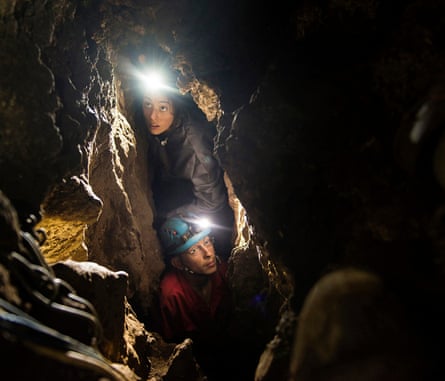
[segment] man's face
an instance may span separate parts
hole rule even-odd
[[[174,109],[173,105],[171,101],[167,96],[161,95],[145,95],[143,101],[143,112],[146,125],[149,131],[153,135],[159,135],[168,130],[172,124],[174,119]]]
[[[217,261],[214,248],[213,243],[210,237],[206,236],[184,252],[174,258],[174,262],[172,262],[174,266],[181,269],[185,266],[196,273],[209,275],[215,273],[217,269]]]

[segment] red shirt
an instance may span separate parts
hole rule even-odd
[[[220,263],[216,272],[210,276],[212,284],[211,295],[209,304],[195,291],[185,277],[183,272],[177,269],[173,268],[166,273],[163,277],[160,284],[160,303],[163,335],[165,340],[179,342],[188,337],[199,343],[213,341],[219,337],[224,337],[229,320],[232,308],[232,303],[231,294],[225,278],[227,267],[227,263]]]

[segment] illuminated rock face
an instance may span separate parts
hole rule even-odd
[[[308,292],[323,273],[344,264],[364,267],[427,301],[426,279],[441,296],[443,253],[441,199],[443,190],[434,179],[441,167],[441,154],[435,142],[440,140],[442,123],[441,82],[444,52],[442,16],[445,5],[413,0],[396,6],[375,1],[290,4],[261,9],[251,1],[215,1],[210,5],[179,1],[145,3],[138,1],[46,1],[31,2],[17,1],[0,6],[1,25],[0,76],[0,186],[23,220],[31,213],[43,215],[40,225],[48,232],[42,250],[49,263],[68,260],[91,261],[128,275],[127,297],[150,329],[156,319],[156,291],[163,264],[155,231],[152,227],[151,191],[148,184],[147,144],[134,119],[134,93],[129,68],[141,53],[150,58],[161,48],[180,73],[179,86],[189,92],[208,119],[217,124],[216,153],[231,183],[238,224],[237,248],[231,261],[231,282],[235,290],[249,364],[257,361],[267,342],[274,338],[259,372],[264,379],[282,376],[284,366],[274,366],[274,360],[283,365],[290,355],[292,313],[298,314]],[[409,141],[409,132],[421,105],[432,105],[423,117],[426,132],[417,145]]]

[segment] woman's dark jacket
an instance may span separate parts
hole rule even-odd
[[[217,215],[228,207],[227,189],[224,182],[222,169],[213,154],[213,146],[214,128],[209,122],[189,118],[178,126],[172,127],[162,135],[149,137],[149,154],[150,166],[153,170],[152,179],[152,187],[157,216],[161,223],[164,218],[169,215],[189,212],[197,215],[211,217]]]

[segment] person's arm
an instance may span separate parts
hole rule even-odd
[[[184,333],[184,328],[182,324],[179,312],[180,310],[176,297],[172,296],[167,297],[161,297],[161,304],[162,332],[163,338],[167,341],[179,341],[179,332]]]
[[[200,154],[198,157],[196,162],[192,179],[194,194],[196,198],[196,207],[203,212],[216,212],[222,209],[222,208],[227,201],[227,190],[223,178],[223,172],[219,165],[214,157],[208,154],[204,155]]]
[[[164,339],[171,342],[179,342],[183,340],[187,337],[194,338],[197,328],[195,324],[196,319],[192,315],[200,308],[194,308],[195,304],[193,295],[190,291],[190,286],[184,285],[181,286],[177,278],[171,274],[167,274],[165,278],[161,281],[160,307],[162,322],[161,326]]]
[[[228,204],[227,191],[223,176],[223,171],[213,154],[213,142],[208,134],[198,134],[199,130],[194,131],[192,130],[187,137],[187,143],[191,148],[190,155],[188,159],[189,177],[193,185],[193,192],[195,199],[191,204],[182,206],[180,211],[186,211],[200,215],[204,214],[207,215],[217,213]]]

